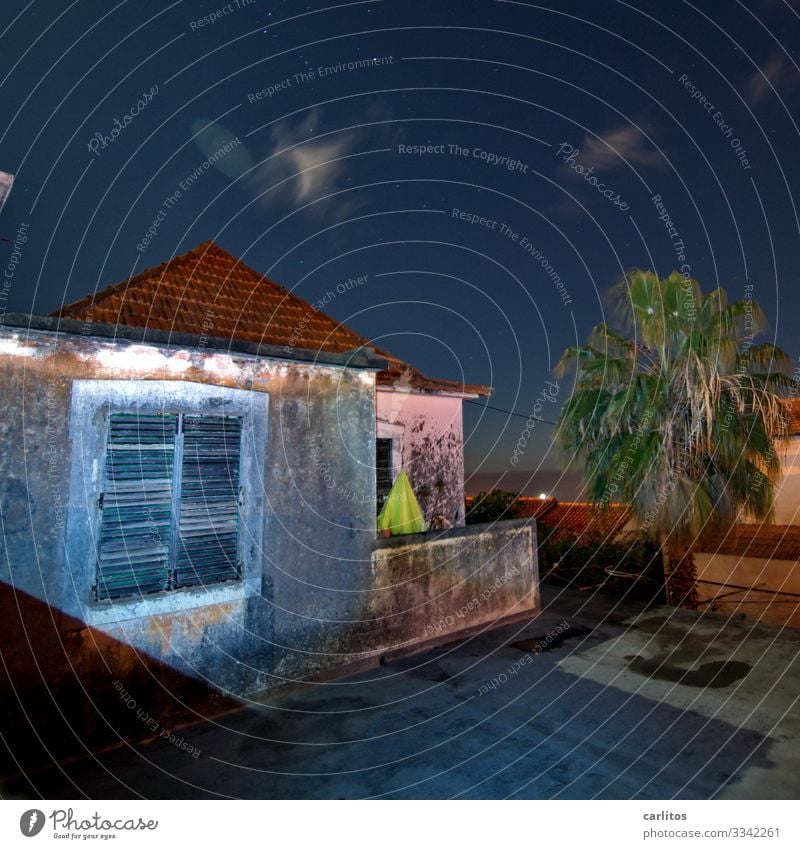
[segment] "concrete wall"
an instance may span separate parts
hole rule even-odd
[[[777,559],[769,560],[731,555],[694,553],[694,560],[698,578],[697,589],[700,601],[712,601],[712,605],[703,605],[701,609],[710,609],[723,614],[740,614],[752,619],[780,626],[800,627],[800,597],[775,595],[777,590],[800,596],[800,567],[797,562]],[[735,591],[736,586],[755,588],[748,591]]]
[[[215,692],[240,694],[283,683],[274,670],[286,656],[304,661],[315,646],[322,652],[322,666],[337,661],[324,653],[331,627],[360,617],[361,599],[356,591],[370,587],[371,546],[375,536],[374,493],[375,380],[373,371],[155,345],[0,328],[0,422],[4,449],[0,457],[0,511],[4,546],[0,566],[0,581],[12,594],[5,599],[15,612],[11,629],[3,634],[3,659],[10,664],[13,688],[40,692],[44,680],[54,689],[88,686],[95,703],[109,693],[111,676],[123,676],[129,690],[155,690],[148,665],[210,686]],[[89,593],[94,566],[90,540],[69,536],[71,516],[91,517],[96,508],[97,461],[93,472],[74,472],[98,443],[98,431],[71,428],[76,380],[117,391],[127,385],[135,399],[147,385],[165,397],[186,400],[198,386],[201,396],[220,396],[225,387],[253,399],[252,416],[268,415],[269,422],[250,433],[267,435],[250,494],[259,517],[257,530],[247,534],[257,571],[242,592],[192,590],[166,594],[167,602],[120,605],[92,605]],[[28,641],[48,647],[32,665],[28,654],[8,648]],[[26,614],[34,610],[38,629],[30,634]]]
[[[776,495],[775,514],[775,524],[800,524],[800,436],[795,436],[785,442],[785,454],[782,459],[783,469],[782,479]]]
[[[402,468],[406,471],[427,522],[431,521],[439,513],[450,522],[457,516],[455,524],[464,525],[464,484],[462,398],[446,395],[437,395],[380,388],[377,393],[377,436],[393,439],[393,459],[395,476]]]
[[[538,611],[540,606],[535,522],[528,520],[516,520],[378,540],[372,554],[373,588],[364,611],[365,622],[371,623],[376,636],[372,641],[366,632],[359,635],[368,651],[371,641],[383,650],[403,648],[520,614]]]

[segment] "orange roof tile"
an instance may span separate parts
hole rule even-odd
[[[519,497],[515,503],[518,514],[520,518],[533,518],[539,520],[557,504],[559,503],[556,499],[552,498],[543,499],[530,497]]]
[[[632,507],[622,504],[611,504],[601,508],[590,502],[561,502],[554,498],[519,497],[515,502],[518,518],[534,518],[548,530],[545,539],[554,540],[581,537],[604,541],[613,541],[633,515]],[[467,496],[465,500],[468,510],[474,501],[474,496]]]
[[[800,398],[795,398],[784,401],[788,411],[788,435],[795,435],[800,434]]]
[[[64,306],[52,315],[86,322],[151,328],[181,334],[214,337],[250,343],[341,353],[371,345],[367,339],[268,278],[252,269],[210,240],[190,251],[156,267],[148,269],[129,279]],[[379,373],[378,383],[389,386],[399,381],[414,389],[488,395],[492,389],[449,380],[429,378],[410,365],[386,352],[374,349],[391,362],[389,368]]]
[[[633,515],[632,506],[621,504],[611,504],[601,507],[591,502],[555,502],[551,509],[542,515],[539,521],[549,529],[548,539],[566,539],[577,537],[609,542],[616,538]]]
[[[693,549],[698,552],[722,554],[763,559],[776,559],[794,561],[800,560],[800,526],[792,525],[758,525],[738,524],[728,529],[711,529],[704,532]]]

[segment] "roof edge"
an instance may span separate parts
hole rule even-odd
[[[267,358],[381,371],[388,367],[388,361],[368,346],[341,353],[233,340],[203,335],[188,334],[127,325],[112,325],[58,317],[9,312],[4,315],[0,326],[73,336],[94,337],[116,341],[144,344],[148,343],[178,347],[191,347]]]

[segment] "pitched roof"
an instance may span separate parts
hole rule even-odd
[[[697,552],[721,554],[762,559],[776,559],[794,561],[800,560],[800,526],[792,525],[760,525],[738,524],[728,529],[710,529],[704,532],[693,548]]]
[[[348,352],[370,345],[369,340],[251,268],[211,241],[207,241],[186,253],[119,283],[64,306],[52,314],[58,317],[102,324],[144,327],[176,333],[220,338],[234,341],[338,353]],[[412,366],[386,352],[375,349],[390,362],[389,369],[379,373],[378,383],[392,386],[397,380],[413,389],[489,395],[491,388],[425,376]]]

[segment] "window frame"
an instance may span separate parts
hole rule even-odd
[[[375,452],[376,460],[375,464],[376,474],[376,514],[380,512],[391,490],[396,476],[394,470],[395,440],[390,436],[384,436],[376,435],[375,440]],[[389,463],[386,469],[389,477],[389,484],[382,501],[381,494],[378,490],[378,479],[379,475],[378,456],[378,443],[388,443],[388,455]]]
[[[264,477],[268,429],[269,395],[262,393],[184,381],[132,380],[74,380],[72,386],[69,427],[72,450],[70,484],[70,501],[65,540],[67,565],[64,592],[69,610],[90,624],[101,624],[239,600],[255,595],[261,595],[265,489]],[[112,413],[180,413],[188,415],[220,415],[241,417],[241,443],[239,459],[240,511],[238,542],[242,578],[212,584],[184,587],[132,596],[98,600],[92,591],[97,577],[97,546],[102,519],[98,501],[105,485],[105,458],[108,441],[108,422]]]
[[[231,414],[227,411],[198,413],[172,410],[167,404],[164,409],[157,411],[158,415],[174,417],[174,437],[172,441],[172,476],[169,499],[170,521],[169,536],[165,543],[166,553],[166,585],[163,589],[141,592],[132,591],[119,595],[101,595],[102,577],[101,549],[103,531],[109,505],[105,502],[112,485],[108,478],[108,465],[109,453],[112,449],[111,436],[112,418],[119,416],[152,416],[154,411],[148,407],[132,410],[109,410],[105,417],[105,449],[100,461],[102,472],[102,487],[98,500],[99,511],[98,534],[95,544],[95,579],[92,589],[93,599],[97,602],[107,601],[120,602],[187,588],[201,588],[242,581],[242,563],[241,526],[238,513],[242,506],[242,446],[243,420],[241,414]],[[184,505],[190,503],[190,497],[185,495],[186,473],[186,418],[203,419],[224,418],[238,421],[236,484],[236,502],[237,506],[235,559],[236,565],[236,574],[219,580],[210,580],[187,583],[182,573],[180,562],[182,538],[181,524]]]

